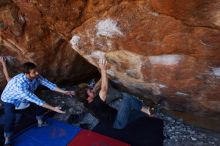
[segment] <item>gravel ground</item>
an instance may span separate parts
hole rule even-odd
[[[164,142],[164,146],[220,146],[220,133],[217,133],[192,126],[188,124],[185,124],[181,119],[177,119],[174,117],[169,116],[158,112],[157,115],[158,118],[163,119],[164,123],[164,134],[165,138]]]

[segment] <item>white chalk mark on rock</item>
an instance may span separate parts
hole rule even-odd
[[[155,64],[168,65],[174,65],[179,63],[179,61],[184,57],[181,55],[160,55],[158,56],[150,56],[149,59],[151,64]]]
[[[167,86],[163,84],[159,84],[159,87],[162,88],[167,88]]]
[[[121,29],[117,26],[117,22],[116,21],[109,18],[104,20],[99,21],[96,25],[97,32],[96,35],[99,36],[106,36],[112,38],[114,36],[121,36],[124,34],[119,30]]]
[[[73,48],[78,48],[80,40],[80,37],[76,35],[72,36],[72,37],[70,41],[71,44]]]
[[[213,68],[212,70],[214,75],[220,77],[220,67],[218,68]]]
[[[105,58],[105,52],[101,51],[93,51],[90,56],[94,58],[100,59],[101,58]]]
[[[159,13],[155,12],[151,12],[151,16],[152,15],[156,17],[159,16]]]
[[[211,47],[213,46],[206,43],[202,40],[200,40],[200,43],[205,46],[207,47]]]
[[[179,96],[188,96],[188,94],[181,92],[177,91],[179,92],[176,92],[176,95]]]
[[[107,74],[108,74],[113,77],[115,76],[115,75],[114,71],[111,70],[107,70]]]
[[[167,86],[163,84],[154,83],[150,83],[151,85],[152,91],[154,95],[160,95],[161,93],[160,89],[165,88],[167,88]]]

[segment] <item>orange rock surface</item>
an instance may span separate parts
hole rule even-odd
[[[34,4],[28,1],[23,0],[13,1],[8,0],[4,1],[1,1],[0,6],[0,55],[6,56],[10,74],[12,76],[15,74],[14,71],[19,69],[19,65],[26,61],[31,61],[37,64],[41,73],[48,78],[56,82],[73,81],[83,79],[94,73],[95,67],[92,66],[76,52],[72,49],[70,45],[59,33],[52,30],[50,28],[46,23],[42,16],[41,12],[36,8]],[[0,79],[1,77],[1,88],[5,86],[5,81],[3,75],[1,71]],[[88,70],[83,70],[85,66]]]

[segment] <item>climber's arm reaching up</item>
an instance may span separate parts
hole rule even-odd
[[[106,70],[107,66],[107,61],[105,59],[101,59],[99,62],[99,66],[101,70],[101,88],[99,94],[100,98],[104,101],[106,101],[106,99],[108,91],[108,83],[107,72],[107,68]]]

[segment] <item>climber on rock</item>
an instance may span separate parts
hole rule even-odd
[[[143,106],[142,102],[137,99],[136,97],[130,96],[127,94],[124,95],[119,107],[117,110],[113,108],[106,103],[106,99],[108,92],[108,82],[106,70],[107,70],[107,61],[104,59],[100,59],[99,62],[99,67],[101,71],[101,88],[97,90],[97,84],[93,89],[89,86],[83,87],[76,91],[76,95],[84,104],[95,117],[96,117],[103,123],[117,129],[122,129],[127,125],[129,117],[129,115],[132,109],[143,112],[150,116],[151,116],[150,109],[146,107]]]
[[[39,105],[35,107],[36,111],[36,117],[38,125],[38,127],[46,126],[46,122],[43,121],[43,116],[42,109],[38,106],[54,111],[58,113],[65,113],[65,112],[61,110],[61,108],[57,106],[55,107],[48,104],[44,101],[38,98],[34,93],[39,85],[41,85],[45,86],[51,90],[70,96],[75,95],[74,91],[65,91],[58,87],[57,86],[57,85],[52,83],[40,75],[36,68],[36,64],[29,62],[27,62],[23,64],[23,73],[21,73],[10,79],[7,70],[4,59],[1,56],[0,60],[3,65],[3,70],[5,75],[8,82],[5,88],[2,93],[1,98],[3,102],[4,113],[5,119],[4,128],[5,146],[7,146],[11,145],[11,137],[13,133],[15,122],[17,121],[16,118],[18,113],[21,114],[26,109],[30,106],[30,102],[35,104],[32,105]]]

